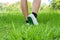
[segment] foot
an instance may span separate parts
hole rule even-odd
[[[32,14],[31,13],[28,17],[28,21],[30,25],[31,24],[38,25],[38,23],[35,16]]]
[[[27,21],[26,19],[26,24],[29,25],[28,19]]]

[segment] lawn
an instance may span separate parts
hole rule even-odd
[[[38,12],[38,18],[37,19],[39,23],[39,25],[27,25],[25,22],[25,20],[22,13],[20,12],[14,12],[4,13],[0,13],[0,40],[60,40],[60,12],[56,10],[50,10],[48,11],[47,9],[46,11],[42,11]]]

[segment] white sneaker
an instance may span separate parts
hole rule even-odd
[[[32,14],[31,13],[28,17],[29,24],[39,25],[38,24],[38,23],[34,15]]]

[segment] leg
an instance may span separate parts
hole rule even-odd
[[[21,0],[22,11],[25,18],[26,21],[27,19],[28,13],[28,9],[27,0]]]
[[[37,13],[39,9],[41,1],[42,0],[34,0],[33,3],[32,15],[31,13],[28,17],[28,20],[30,24],[38,25],[37,18],[36,20],[37,16]]]
[[[37,13],[39,9],[41,2],[41,0],[34,0],[33,3],[33,7],[32,12]]]

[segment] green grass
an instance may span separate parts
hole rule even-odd
[[[47,11],[42,12],[44,11],[39,12],[38,16],[37,20],[38,18],[39,25],[34,26],[36,25],[26,25],[24,18],[22,14],[22,13],[17,12],[15,13],[16,12],[5,13],[1,13],[0,16],[0,40],[60,40],[60,12],[55,11],[51,10],[49,11],[45,10]]]

